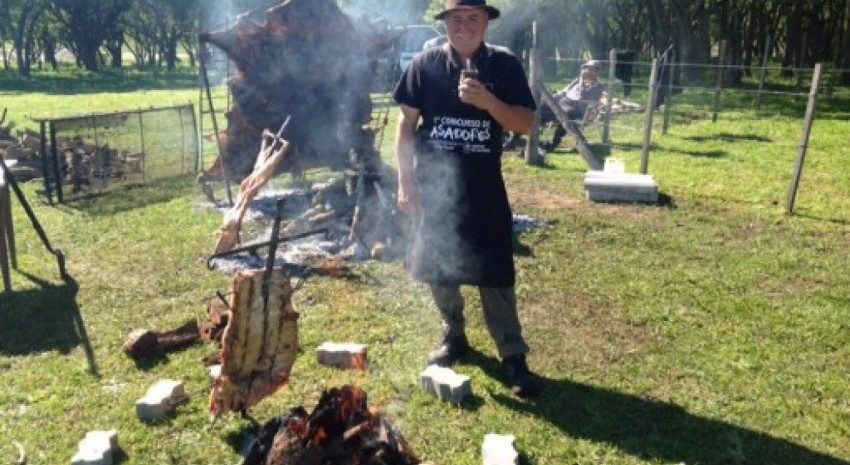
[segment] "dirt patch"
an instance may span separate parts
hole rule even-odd
[[[569,208],[575,208],[585,203],[584,199],[579,199],[568,196],[562,193],[547,190],[544,188],[522,188],[514,186],[508,186],[508,194],[512,205],[520,209],[532,207],[547,210],[561,210]]]
[[[568,365],[593,366],[617,362],[639,353],[644,353],[656,344],[656,339],[649,328],[629,320],[616,309],[601,307],[597,302],[580,298],[531,300],[524,300],[522,304],[522,317],[525,330],[532,340],[558,341],[533,347],[535,357],[542,357],[553,360],[560,360]],[[551,301],[561,301],[564,303],[555,308],[551,306]]]

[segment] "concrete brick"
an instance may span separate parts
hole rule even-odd
[[[113,454],[118,448],[118,443],[117,432],[115,429],[106,431],[91,431],[87,433],[85,437],[78,445],[78,451],[72,458],[72,465],[112,465],[113,461]]]
[[[135,405],[137,417],[143,421],[156,421],[161,419],[173,410],[174,406],[186,397],[183,383],[179,381],[169,380],[162,380],[149,388],[145,396],[136,401]]]
[[[212,365],[208,367],[208,370],[211,384],[215,382],[215,381],[221,374],[221,365]]]
[[[503,435],[490,433],[485,435],[482,447],[482,451],[483,465],[517,465],[518,461],[519,455],[515,448],[515,436],[511,435]]]
[[[611,172],[592,170],[586,173],[584,182],[587,198],[592,201],[611,202],[657,203],[659,196],[658,187],[651,175]]]
[[[442,367],[435,365],[430,365],[425,370],[420,373],[420,384],[425,390],[442,399],[455,404],[460,404],[466,397],[472,395],[471,382],[468,376],[456,374],[451,368]]]
[[[316,351],[317,357],[317,362],[322,365],[335,367],[345,369],[364,369],[368,368],[368,361],[367,346],[363,344],[351,343],[343,343],[325,342],[318,347]]]

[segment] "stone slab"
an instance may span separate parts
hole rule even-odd
[[[483,465],[518,465],[519,455],[515,448],[515,436],[490,433],[485,435],[482,447],[482,453]]]
[[[425,370],[420,373],[420,384],[425,390],[441,399],[454,404],[461,404],[465,398],[472,394],[470,377],[463,375],[459,375],[450,368],[442,367],[435,365],[429,365]]]
[[[368,368],[368,359],[367,348],[366,344],[350,343],[325,342],[318,347],[316,351],[317,357],[317,362],[322,365],[345,369],[364,369]]]
[[[584,184],[588,200],[603,202],[622,202],[657,203],[659,196],[658,187],[651,175],[611,172],[592,170],[585,175]]]
[[[149,388],[145,396],[137,400],[135,405],[137,417],[143,421],[156,421],[161,419],[171,412],[177,403],[178,403],[186,397],[183,383],[181,381],[169,380],[162,380]]]

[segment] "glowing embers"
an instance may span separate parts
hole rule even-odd
[[[325,391],[312,413],[308,414],[302,406],[292,409],[289,414],[270,420],[262,427],[243,464],[248,465],[313,465],[330,463],[352,465],[379,464],[414,465],[421,464],[398,430],[377,410],[368,408],[366,392],[359,388],[350,386]]]
[[[215,417],[228,412],[236,411],[243,412],[286,384],[299,350],[297,321],[298,317],[291,300],[293,292],[288,275],[280,269],[275,269],[269,274],[264,287],[265,270],[249,270],[236,273],[233,278],[229,320],[222,337],[221,372],[214,380],[210,398],[210,414]]]

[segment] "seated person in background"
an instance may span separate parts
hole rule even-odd
[[[553,95],[554,99],[572,121],[583,121],[589,105],[595,105],[600,100],[605,89],[599,80],[600,63],[595,60],[590,60],[581,65],[581,74],[560,91]],[[540,126],[551,122],[558,123],[552,142],[541,145],[547,151],[551,151],[558,146],[568,131],[559,123],[553,111],[546,105],[541,105]],[[509,149],[516,147],[520,135],[514,133],[504,146]]]

